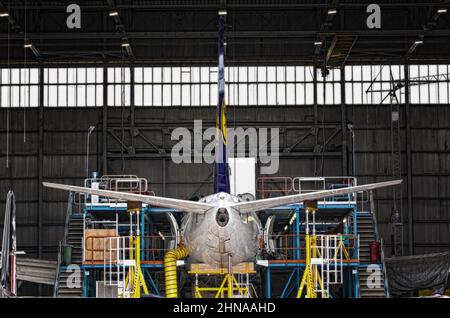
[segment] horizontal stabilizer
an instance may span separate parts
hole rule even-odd
[[[122,192],[95,189],[83,187],[60,184],[43,182],[43,186],[47,187],[79,193],[83,193],[120,200],[142,202],[154,206],[177,209],[181,211],[197,213],[203,213],[215,206],[208,204],[199,202],[169,198],[145,195]]]
[[[297,203],[309,200],[317,201],[324,198],[343,195],[363,191],[371,190],[384,187],[392,186],[400,184],[403,180],[395,180],[358,186],[337,189],[327,190],[292,195],[258,200],[238,203],[232,206],[235,209],[243,213],[257,212],[265,209]]]

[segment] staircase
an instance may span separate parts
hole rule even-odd
[[[368,267],[359,267],[358,272],[359,288],[360,298],[386,298],[384,277],[381,264],[373,264]]]
[[[362,213],[357,215],[357,230],[359,237],[359,258],[361,266],[358,269],[359,288],[360,292],[360,298],[386,298],[385,289],[385,284],[382,264],[370,264],[370,244],[377,240],[376,229],[376,224],[374,224],[373,218],[371,213]]]
[[[67,240],[67,244],[72,246],[72,263],[75,264],[81,265],[82,261],[82,251],[83,229],[83,220],[82,216],[73,215],[69,223],[69,226]]]
[[[373,220],[371,216],[366,217],[358,214],[357,221],[357,231],[359,235],[359,255],[360,263],[366,264],[370,264],[370,244],[376,240]]]
[[[70,219],[68,226],[66,241],[66,244],[72,246],[72,260],[71,264],[60,268],[57,297],[70,298],[80,298],[83,294],[83,277],[81,268],[82,260],[83,220],[82,215],[77,214],[73,214]]]

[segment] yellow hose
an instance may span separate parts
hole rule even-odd
[[[183,259],[187,257],[189,253],[187,247],[181,246],[176,249],[168,251],[165,255],[164,260],[165,283],[166,293],[166,298],[178,298],[177,274],[176,261],[180,259]]]

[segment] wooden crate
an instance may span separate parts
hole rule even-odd
[[[106,249],[105,248],[105,243],[108,237],[116,237],[117,233],[115,229],[85,229],[85,261],[104,261],[106,260],[111,261],[116,260],[116,252],[115,250],[111,252],[111,255],[108,253],[110,249],[116,249],[116,244],[115,240],[110,240]]]

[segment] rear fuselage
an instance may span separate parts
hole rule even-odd
[[[203,198],[199,201],[214,205],[215,207],[203,214],[197,214],[191,213],[187,214],[183,220],[181,230],[183,239],[189,250],[189,260],[193,263],[205,263],[213,267],[227,267],[231,255],[232,266],[244,262],[254,262],[259,248],[259,244],[262,233],[261,222],[255,213],[242,214],[230,207],[231,204],[240,202],[240,198],[224,192],[220,192]]]

